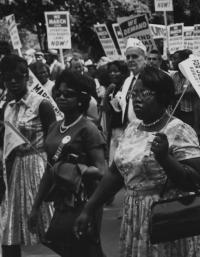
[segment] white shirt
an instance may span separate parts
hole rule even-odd
[[[127,102],[126,97],[129,89],[131,85],[131,83],[133,79],[133,74],[131,74],[124,82],[123,86],[121,91],[117,93],[117,98],[118,96],[120,107],[121,105],[122,115],[122,122],[124,122],[125,111],[126,109],[127,103],[128,105],[128,121],[131,122],[134,120],[137,120],[136,116],[134,112],[132,103],[132,99],[130,97],[128,103]],[[139,75],[140,74],[134,75],[135,79],[133,82],[133,86],[134,86]]]

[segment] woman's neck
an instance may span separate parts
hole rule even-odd
[[[65,115],[64,121],[65,119],[64,124],[66,126],[67,126],[74,122],[74,121],[80,117],[81,113],[79,112],[75,113],[74,113],[70,115],[68,114],[69,115]]]
[[[169,121],[169,117],[170,117],[168,113],[166,112],[168,111],[164,111],[159,114],[161,115],[156,116],[153,120],[152,118],[150,122],[149,120],[147,121],[142,121],[140,125],[140,129],[146,131],[158,131],[164,127],[167,123]]]
[[[26,91],[25,91],[19,95],[15,95],[14,98],[16,101],[17,103],[20,99],[24,98],[28,91],[27,89]]]

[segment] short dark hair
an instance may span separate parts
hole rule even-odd
[[[126,78],[129,74],[129,70],[126,62],[121,60],[116,60],[114,61],[110,62],[107,64],[107,68],[108,72],[109,70],[112,65],[114,65],[118,68],[122,75],[124,75]]]
[[[146,65],[141,72],[139,76],[144,86],[155,92],[158,103],[163,104],[166,108],[173,102],[174,98],[174,91],[175,91],[174,87],[174,83],[171,77],[165,72],[152,66]]]
[[[24,70],[21,72],[29,74],[28,73],[28,65],[26,60],[19,56],[14,54],[10,54],[3,57],[3,59],[1,61],[1,72],[3,73],[7,72],[11,72],[15,70],[16,70],[16,69],[19,64],[23,64],[24,66]]]
[[[56,92],[58,89],[61,83],[64,82],[68,85],[66,86],[77,92],[78,102],[79,100],[82,104],[80,108],[81,113],[85,113],[87,110],[89,106],[89,101],[90,103],[91,96],[89,92],[87,84],[87,80],[84,75],[78,74],[80,73],[69,71],[71,70],[65,69],[67,70],[62,71],[60,75],[57,78],[55,82],[55,87],[54,85],[52,94],[55,99],[56,95]]]
[[[173,56],[178,55],[180,59],[180,62],[185,60],[193,53],[192,50],[188,49],[182,49],[184,50],[179,50],[173,53],[171,57],[173,58]]]
[[[157,54],[158,55],[161,60],[162,58],[162,57],[160,53],[157,49],[153,49],[148,53],[151,54]]]

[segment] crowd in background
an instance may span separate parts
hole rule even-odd
[[[122,257],[147,256],[184,257],[189,250],[195,257],[200,255],[198,248],[200,242],[199,237],[173,243],[164,244],[154,247],[149,244],[148,229],[149,207],[158,196],[159,183],[163,184],[167,175],[173,183],[169,196],[174,194],[176,186],[192,189],[187,180],[190,176],[198,181],[200,176],[197,170],[200,156],[200,103],[198,95],[188,80],[184,77],[179,69],[178,64],[189,57],[192,52],[187,49],[177,51],[170,56],[168,60],[163,60],[158,50],[154,49],[148,52],[142,42],[137,39],[130,38],[127,42],[125,60],[111,60],[103,55],[97,63],[90,59],[84,60],[80,53],[74,53],[62,64],[57,50],[50,50],[46,53],[32,49],[25,50],[22,58],[12,54],[8,42],[0,42],[0,107],[1,131],[0,129],[1,157],[3,150],[3,142],[7,144],[3,122],[9,121],[29,140],[30,144],[23,144],[15,147],[6,160],[6,178],[1,167],[1,180],[2,188],[0,197],[4,211],[7,207],[7,217],[2,237],[2,245],[3,257],[21,257],[21,245],[42,242],[53,216],[72,215],[70,207],[79,210],[81,205],[82,214],[77,220],[74,235],[69,234],[69,241],[61,237],[59,242],[49,237],[52,241],[50,247],[62,256],[79,257],[104,256],[100,241],[100,230],[102,214],[101,205],[109,202],[122,187],[126,187],[125,208],[122,215],[122,224],[120,240],[120,251]],[[50,171],[64,170],[66,161],[81,164],[82,181],[70,193],[56,188],[56,199],[45,202],[45,193],[51,189],[53,184]],[[30,69],[43,87],[54,100],[65,116],[62,120],[57,121],[50,102],[28,89]],[[96,225],[92,243],[89,236],[82,239],[92,215]],[[98,249],[98,254],[90,249],[94,242]],[[151,147],[149,144],[152,133],[156,134]],[[169,115],[176,106],[173,118]],[[184,91],[180,104],[176,105]],[[172,156],[170,146],[174,152]],[[170,173],[173,168],[174,174]],[[4,181],[7,191],[6,195]]]

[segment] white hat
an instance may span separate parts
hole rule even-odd
[[[147,50],[146,47],[139,39],[135,38],[128,38],[127,41],[126,45],[126,49],[124,50],[126,50],[131,47],[134,48],[139,48],[144,51],[145,55]]]

